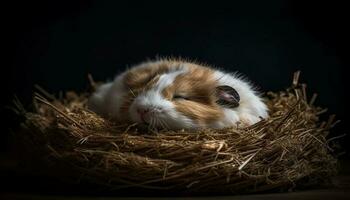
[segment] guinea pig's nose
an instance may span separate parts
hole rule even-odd
[[[139,108],[141,107],[137,108],[137,113],[141,114],[139,115],[144,115],[148,113],[150,110],[149,108]]]

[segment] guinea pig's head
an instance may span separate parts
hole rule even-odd
[[[131,121],[144,124],[153,127],[169,129],[180,129],[184,128],[191,129],[195,129],[208,127],[213,128],[221,128],[233,125],[240,120],[240,104],[245,100],[247,92],[250,94],[251,91],[243,91],[247,88],[237,85],[237,89],[230,84],[221,84],[219,75],[215,69],[190,63],[164,62],[159,62],[139,67],[129,70],[124,77],[124,81],[125,85],[130,92],[122,108]],[[243,103],[244,107],[249,107],[246,102]],[[245,111],[250,112],[246,108]]]

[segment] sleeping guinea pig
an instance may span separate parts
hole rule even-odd
[[[221,128],[240,125],[245,126],[251,125],[268,116],[266,106],[248,82],[234,75],[206,66],[179,60],[175,60],[161,59],[162,60],[151,61],[140,64],[116,76],[113,82],[106,83],[98,87],[89,99],[88,104],[89,109],[107,118],[118,121],[133,122],[146,125],[152,128],[178,129]]]

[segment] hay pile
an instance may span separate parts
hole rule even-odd
[[[270,118],[247,128],[234,127],[221,130],[202,130],[197,132],[181,131],[172,131],[148,132],[144,130],[138,130],[136,125],[115,124],[100,117],[86,109],[87,94],[78,95],[69,91],[64,99],[56,99],[47,94],[36,94],[34,104],[36,108],[36,112],[26,112],[18,106],[18,110],[25,118],[21,134],[26,139],[25,143],[31,146],[27,153],[34,155],[34,151],[47,162],[56,166],[68,166],[63,173],[71,180],[86,181],[113,190],[134,187],[152,190],[180,191],[188,193],[249,193],[266,191],[278,188],[292,188],[301,181],[318,183],[322,180],[326,180],[336,173],[336,159],[332,155],[328,137],[329,129],[335,125],[334,115],[326,122],[319,122],[319,115],[326,110],[314,106],[315,94],[309,101],[306,96],[305,84],[298,84],[299,73],[295,73],[292,87],[284,91],[275,93],[271,92],[267,93],[267,103],[270,109]],[[61,168],[49,168],[54,175]]]

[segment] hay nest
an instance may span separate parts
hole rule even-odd
[[[126,188],[145,188],[151,190],[179,191],[189,193],[249,193],[267,191],[273,189],[290,188],[302,183],[310,182],[317,183],[321,180],[326,180],[336,173],[336,158],[332,155],[328,137],[329,131],[335,124],[334,116],[330,116],[329,120],[321,123],[318,116],[326,110],[313,106],[316,94],[308,101],[305,90],[305,84],[298,84],[299,72],[294,75],[293,85],[285,91],[277,92],[268,92],[266,96],[270,114],[269,118],[247,128],[236,127],[219,130],[208,129],[197,131],[168,131],[150,132],[138,129],[135,125],[118,124],[104,119],[88,110],[86,106],[87,94],[78,95],[73,92],[68,92],[64,98],[57,99],[44,92],[40,95],[36,93],[34,104],[36,108],[36,112],[26,112],[18,104],[18,110],[25,118],[20,135],[26,140],[24,144],[30,144],[26,152],[40,157],[51,166],[67,166],[66,171],[59,173],[62,168],[48,168],[52,174],[60,173],[60,177],[70,181],[75,180],[92,183],[107,189],[116,190]]]

